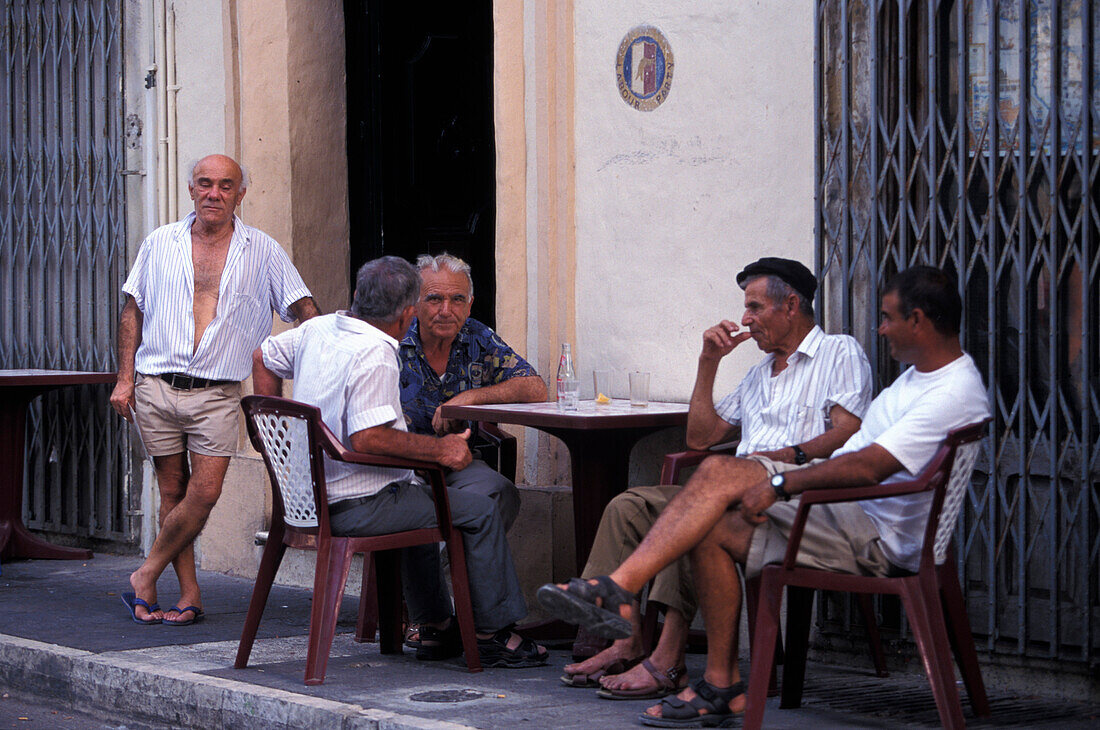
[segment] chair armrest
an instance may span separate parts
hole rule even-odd
[[[516,478],[517,460],[517,443],[516,438],[500,429],[497,423],[490,422],[479,422],[479,433],[496,447],[499,457],[499,472],[514,483]]]
[[[796,559],[811,505],[826,504],[879,499],[934,490],[944,479],[938,474],[929,476],[921,475],[916,478],[888,484],[878,484],[859,487],[808,490],[799,494],[799,506],[788,537],[788,545],[783,564],[784,570],[792,570],[796,565]]]
[[[347,463],[380,467],[401,468],[422,471],[427,478],[433,492],[438,524],[446,537],[453,529],[446,489],[444,468],[439,463],[398,457],[352,451],[342,444],[323,421],[318,421],[322,445],[330,458]]]
[[[857,487],[808,490],[799,494],[801,505],[837,503],[869,500],[893,497],[901,495],[916,493],[933,489],[936,484],[924,479],[913,479],[887,484],[879,484]]]
[[[708,456],[718,453],[725,453],[735,449],[739,442],[735,441],[717,445],[707,450],[689,450],[681,452],[666,454],[662,465],[660,485],[670,485],[677,484],[682,470],[699,464]]]
[[[325,423],[319,422],[322,437],[322,446],[332,460],[362,465],[409,469],[416,470],[443,470],[439,463],[384,455],[353,451],[342,444]]]

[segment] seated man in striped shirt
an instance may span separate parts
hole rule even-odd
[[[309,319],[319,313],[297,270],[277,242],[259,230],[243,224],[234,212],[246,193],[247,175],[232,158],[213,154],[195,163],[187,186],[196,209],[183,220],[156,229],[143,242],[122,291],[127,295],[120,322],[117,384],[110,398],[111,406],[126,420],[135,420],[147,452],[154,462],[161,499],[159,519],[161,529],[143,565],[129,577],[133,591],[122,594],[133,620],[140,624],[190,625],[204,617],[195,566],[193,544],[218,499],[231,456],[237,452],[240,382],[250,374],[251,353],[271,331],[273,309],[285,321]],[[181,591],[177,604],[165,612],[157,604],[157,580],[170,562],[174,567]]]
[[[810,460],[827,457],[857,431],[871,399],[871,371],[866,355],[855,339],[846,335],[827,335],[815,324],[812,301],[818,283],[812,273],[796,260],[767,257],[746,266],[735,279],[744,292],[745,311],[740,326],[726,319],[705,331],[690,407],[686,435],[688,448],[703,450],[740,437],[736,460],[763,478],[782,469],[782,464],[805,464]],[[697,604],[686,556],[658,573],[648,599],[666,608],[664,628],[657,646],[644,661],[637,610],[633,612],[634,633],[587,660],[566,666],[562,682],[575,687],[600,687],[600,695],[613,699],[655,699],[682,688],[687,682],[684,659],[687,635]],[[605,511],[582,577],[590,578],[611,573],[635,550],[673,496],[681,490],[678,486],[633,487],[611,501]],[[720,360],[751,337],[766,356],[745,375],[736,389],[715,405],[712,392]]]

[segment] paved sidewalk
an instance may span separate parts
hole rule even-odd
[[[123,725],[127,721],[175,727],[216,728],[591,728],[637,728],[636,716],[650,703],[601,701],[593,691],[567,688],[557,680],[569,658],[566,650],[554,650],[549,667],[520,670],[497,669],[469,675],[460,660],[437,663],[417,662],[410,651],[401,656],[381,656],[376,645],[353,642],[356,600],[346,598],[324,685],[309,688],[302,684],[310,603],[310,591],[276,586],[272,592],[248,669],[235,671],[232,666],[252,584],[245,580],[204,572],[200,576],[207,619],[191,627],[141,626],[132,623],[118,595],[128,588],[127,577],[140,560],[102,554],[89,561],[20,561],[3,563],[0,584],[0,687],[19,696],[43,697]],[[849,669],[810,665],[803,709],[779,710],[775,699],[769,705],[765,725],[774,728],[913,728],[939,725],[931,694],[922,676],[902,675],[879,681],[863,666]],[[1056,700],[1008,697],[991,692],[995,726],[1083,728],[1097,727],[1097,709]],[[161,581],[160,605],[173,605],[173,575]],[[691,655],[688,664],[693,677],[702,672],[703,656]]]

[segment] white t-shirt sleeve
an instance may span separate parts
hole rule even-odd
[[[947,433],[954,429],[980,421],[989,415],[989,407],[979,379],[975,384],[960,380],[950,386],[933,387],[915,397],[901,417],[873,441],[891,453],[910,474],[917,474],[931,459]]]
[[[286,379],[293,378],[297,352],[306,328],[298,327],[267,338],[261,345],[261,350],[265,367],[279,377]]]
[[[369,365],[357,364],[346,382],[346,431],[348,435],[370,428],[395,422],[401,414],[392,404],[400,402],[398,365],[395,358],[393,362],[376,362]]]
[[[854,416],[863,419],[872,399],[872,378],[870,364],[864,351],[854,338],[844,337],[843,344],[838,350],[833,368],[834,377],[832,390],[823,401],[826,413],[835,405],[839,405]]]

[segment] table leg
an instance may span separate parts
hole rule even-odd
[[[22,522],[22,502],[26,416],[26,409],[33,398],[51,388],[35,390],[25,389],[17,393],[8,388],[0,412],[0,561],[21,558],[67,559],[88,559],[93,557],[90,550],[56,546],[32,534]]]
[[[565,443],[570,453],[577,571],[577,576],[581,575],[595,537],[604,508],[612,498],[626,489],[628,484],[630,452],[639,439],[664,427],[656,428],[619,429],[577,431],[549,431]]]

